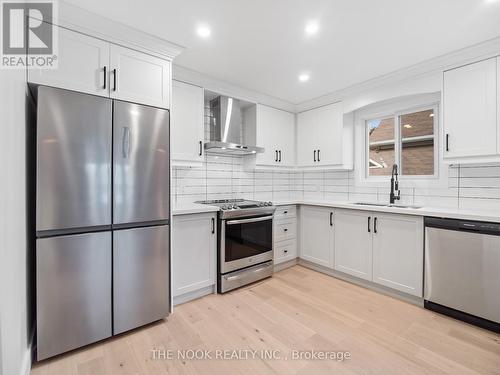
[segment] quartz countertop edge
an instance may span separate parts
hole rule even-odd
[[[500,222],[500,210],[461,209],[457,208],[436,207],[424,206],[417,208],[407,208],[383,206],[358,205],[353,202],[316,201],[302,200],[288,200],[286,201],[276,201],[272,203],[276,206],[293,205],[304,205],[337,208],[353,209],[357,210],[379,212],[383,213],[434,217],[455,219],[464,220],[469,220],[493,222]]]
[[[500,211],[496,210],[485,210],[465,209],[445,208],[429,207],[425,206],[418,208],[407,208],[363,205],[357,205],[352,202],[328,201],[298,200],[288,200],[284,201],[274,201],[274,206],[297,205],[303,205],[350,209],[393,214],[436,217],[465,220],[471,220],[491,222],[500,222]],[[187,214],[216,212],[220,210],[219,206],[215,206],[193,203],[174,205],[172,212],[173,216]]]
[[[172,209],[172,215],[174,216],[178,215],[193,214],[206,213],[215,212],[219,211],[219,207],[215,206],[195,203],[187,203],[185,204],[174,205]]]

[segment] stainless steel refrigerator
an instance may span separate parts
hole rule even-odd
[[[37,359],[41,360],[109,337],[168,316],[170,306],[169,195],[169,111],[50,87],[38,86],[36,90],[36,226],[36,291]]]

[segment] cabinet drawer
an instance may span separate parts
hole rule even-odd
[[[288,221],[287,221],[275,223],[274,230],[274,240],[277,241],[282,241],[296,238],[296,232],[297,224],[295,220],[290,220]]]
[[[275,219],[278,220],[290,217],[296,217],[296,208],[295,204],[290,206],[281,206],[276,209],[275,214]]]
[[[288,240],[279,243],[275,246],[274,255],[274,263],[276,264],[293,259],[297,258],[297,245],[295,240]]]

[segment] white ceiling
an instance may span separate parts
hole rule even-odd
[[[296,104],[367,80],[467,46],[500,36],[500,0],[209,0],[67,0],[69,2],[104,16],[181,45],[188,48],[175,60],[177,64],[234,84],[270,95]],[[304,36],[304,27],[309,20],[318,20],[320,24],[319,32],[311,37]],[[197,36],[196,29],[199,24],[210,25],[211,37],[205,40]],[[298,83],[298,74],[305,71],[310,72],[310,80],[305,83]]]

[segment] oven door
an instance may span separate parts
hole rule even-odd
[[[230,220],[222,220],[221,224],[220,249],[220,269],[222,274],[247,267],[273,259],[273,215],[250,218]]]

